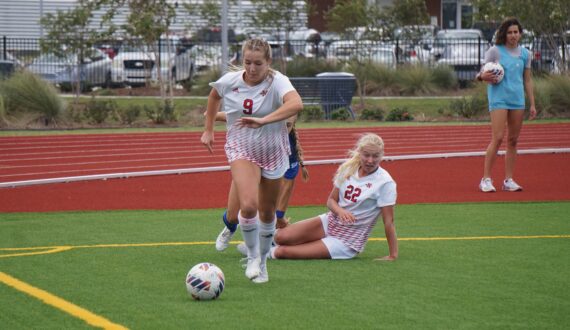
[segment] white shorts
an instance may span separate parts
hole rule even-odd
[[[347,246],[340,240],[333,236],[329,236],[328,229],[328,218],[327,213],[320,215],[321,222],[325,233],[325,237],[321,239],[326,246],[332,259],[350,259],[356,256],[358,252]]]
[[[273,170],[266,170],[262,168],[261,169],[261,176],[267,179],[278,179],[284,176],[285,172],[289,169],[289,163],[285,163],[281,168],[277,168]]]

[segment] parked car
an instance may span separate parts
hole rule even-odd
[[[565,44],[565,46],[560,45],[559,48],[559,60],[555,61],[554,68],[553,72],[559,74],[563,73],[564,71],[569,72],[570,72],[570,44]]]
[[[448,44],[445,48],[440,58],[437,62],[437,65],[443,65],[452,67],[455,72],[460,83],[465,84],[469,81],[474,80],[484,61],[485,52],[491,47],[486,43],[482,43],[474,40],[469,43],[464,42],[460,44]]]
[[[194,68],[194,74],[201,74],[213,69],[219,69],[222,64],[222,48],[220,44],[195,44],[189,51],[190,56],[193,62]],[[229,54],[230,59],[229,57],[226,61],[226,63],[234,63],[235,54]]]
[[[317,30],[313,29],[305,29],[303,30],[299,30],[289,33],[289,39],[290,43],[289,46],[292,54],[308,58],[313,58],[325,53],[325,48],[323,44],[320,48],[321,37],[320,34]],[[285,40],[285,35],[281,34],[279,37],[280,40]]]
[[[0,55],[0,79],[7,78],[11,76],[15,72],[23,67],[22,63],[15,57],[11,53],[7,52],[2,52]]]
[[[398,47],[402,49],[402,54],[399,54],[399,62],[404,63],[416,64],[419,63],[428,63],[430,58],[430,50],[432,47],[435,36],[438,31],[438,27],[433,25],[409,25],[396,28],[393,33],[393,40],[397,42]]]
[[[327,60],[334,62],[337,61],[346,61],[357,60],[362,62],[369,61],[377,64],[381,64],[391,68],[395,68],[397,64],[396,47],[390,43],[375,42],[367,40],[356,41],[354,40],[346,40],[332,42],[327,53]]]
[[[397,65],[397,58],[396,54],[395,47],[390,45],[381,45],[370,48],[369,58],[372,63],[380,64],[392,69],[396,69]]]
[[[16,64],[14,61],[10,60],[4,60],[0,59],[0,79],[2,79],[10,77],[16,70]]]
[[[70,90],[75,83],[79,82],[82,91],[94,86],[109,86],[111,79],[111,60],[105,53],[98,49],[94,48],[86,49],[84,56],[72,55],[65,57],[58,56],[52,53],[48,53],[41,55],[33,61],[26,69],[38,75],[44,79],[59,86],[62,90]]]
[[[156,61],[157,53],[160,60],[160,75],[163,80],[167,80],[171,78],[176,82],[191,80],[194,69],[194,64],[188,51],[184,48],[178,47],[179,43],[175,39],[171,39],[169,45],[165,42],[160,45],[159,51],[155,52],[148,46],[143,46],[123,45],[112,61],[111,76],[111,80],[114,85],[141,85],[151,81],[158,81],[158,75],[156,67]]]
[[[542,35],[532,35],[527,47],[531,51],[532,57],[532,67],[534,71],[554,72],[560,69],[562,61],[562,53],[561,53],[563,41],[561,37],[557,34],[550,36]],[[570,31],[567,33],[566,40],[570,40]],[[564,57],[568,58],[567,52]]]
[[[447,45],[461,44],[465,43],[468,44],[472,44],[475,42],[485,45],[489,45],[488,41],[485,38],[481,30],[473,29],[458,29],[456,30],[440,30],[436,35],[434,39],[433,45],[430,50],[430,57],[431,61],[438,61],[442,55]]]

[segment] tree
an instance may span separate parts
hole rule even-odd
[[[221,25],[221,6],[220,4],[221,0],[202,0],[204,1],[189,2],[182,4],[188,13],[199,12],[201,17],[206,21],[208,26],[193,26],[193,22],[187,22],[186,27],[190,29],[193,28],[216,27]]]
[[[336,0],[334,5],[325,15],[327,22],[327,28],[331,31],[336,32],[342,35],[347,39],[346,46],[354,43],[354,52],[350,61],[346,63],[346,69],[355,75],[357,83],[357,93],[360,99],[360,105],[364,107],[365,88],[370,75],[369,64],[367,60],[368,55],[373,47],[383,38],[383,31],[379,24],[380,10],[376,5],[368,5],[367,0]],[[367,39],[367,41],[360,40]]]
[[[162,62],[161,55],[171,56],[175,51],[169,33],[170,26],[175,16],[175,9],[174,5],[166,0],[156,0],[152,1],[144,0],[129,0],[128,5],[130,12],[127,19],[127,24],[123,25],[123,29],[127,35],[149,47],[154,56],[158,82],[160,87],[160,92],[165,106],[170,106],[172,102],[166,97],[167,89],[171,99],[173,96],[173,86],[174,78],[172,75],[172,58],[167,58],[169,79],[165,82],[162,73]],[[166,52],[161,51],[161,47],[166,47]]]
[[[487,21],[491,20],[500,21],[506,17],[514,16],[518,18],[525,29],[533,32],[534,36],[540,36],[545,37],[550,48],[554,50],[554,59],[560,67],[564,67],[561,56],[558,49],[557,35],[566,46],[569,42],[567,32],[570,28],[570,0],[473,0],[473,6],[478,9],[474,14],[476,19],[482,21]],[[565,54],[567,59],[569,54]]]
[[[90,27],[93,20],[93,11],[98,8],[96,4],[88,0],[79,0],[76,8],[65,11],[58,10],[55,14],[49,13],[44,16],[40,21],[46,31],[46,37],[40,40],[40,46],[43,52],[52,53],[61,58],[74,58],[76,68],[72,77],[74,81],[72,88],[76,96],[76,102],[82,88],[80,83],[81,77],[81,64],[88,50],[99,40],[106,38],[108,33],[97,30]]]
[[[312,8],[306,0],[301,1],[281,0],[251,0],[252,3],[256,9],[256,12],[249,14],[255,26],[272,30],[276,35],[281,46],[280,69],[283,73],[286,73],[286,63],[285,58],[289,55],[290,33],[298,28],[298,18],[303,14],[309,14]],[[283,33],[284,35],[284,40],[280,40]]]
[[[345,35],[347,37],[354,37],[354,35],[348,35],[360,27],[369,28],[374,19],[369,14],[369,8],[366,0],[358,0],[354,1],[348,0],[336,0],[333,7],[330,8],[325,14],[325,18],[327,22],[327,27],[330,31]]]

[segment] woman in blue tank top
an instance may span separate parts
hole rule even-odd
[[[492,132],[492,139],[486,150],[483,176],[479,186],[480,190],[484,192],[495,192],[491,177],[492,168],[496,159],[498,150],[504,138],[504,129],[507,125],[507,141],[505,163],[505,179],[503,183],[503,191],[521,191],[522,187],[513,180],[514,169],[517,152],[517,142],[522,126],[525,107],[525,91],[530,103],[530,120],[535,118],[536,112],[531,73],[531,57],[527,49],[518,45],[524,29],[516,18],[507,18],[502,23],[496,33],[496,46],[490,48],[485,55],[485,62],[499,62],[504,69],[504,77],[499,83],[495,74],[489,71],[480,72],[477,76],[477,80],[488,82],[488,98]]]

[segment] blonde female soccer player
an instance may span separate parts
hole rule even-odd
[[[303,181],[308,181],[309,175],[308,171],[303,162],[303,152],[295,126],[296,116],[287,119],[287,126],[289,133],[289,141],[291,149],[291,154],[289,157],[289,168],[285,173],[282,179],[276,206],[276,228],[283,228],[288,225],[289,219],[285,216],[289,201],[295,186],[295,180],[300,170],[301,172]],[[215,246],[218,251],[223,251],[227,249],[233,236],[237,230],[238,226],[239,201],[236,188],[232,181],[229,192],[227,209],[222,216],[224,227],[217,237]],[[225,113],[217,113],[216,121],[225,121]]]
[[[270,68],[271,60],[271,49],[268,43],[261,39],[246,40],[242,48],[243,60],[243,69],[227,73],[218,80],[210,84],[213,88],[209,94],[204,131],[200,141],[213,153],[214,141],[214,122],[219,108],[226,113],[227,127],[225,150],[239,201],[239,222],[248,251],[248,256],[245,275],[255,283],[267,282],[268,277],[266,261],[271,245],[275,228],[275,207],[282,177],[289,167],[288,159],[290,150],[285,120],[297,114],[303,107],[302,100],[286,76]]]
[[[363,251],[370,233],[381,215],[384,225],[384,229],[388,244],[389,255],[376,259],[390,261],[398,259],[398,245],[394,220],[394,209],[397,195],[395,182],[386,170],[382,169],[380,165],[384,150],[383,140],[375,134],[366,134],[359,139],[355,147],[350,153],[350,158],[339,166],[333,181],[334,186],[327,200],[328,212],[315,217],[292,224],[282,229],[277,230],[275,234],[275,242],[276,246],[271,249],[271,257],[278,259],[350,259]]]

